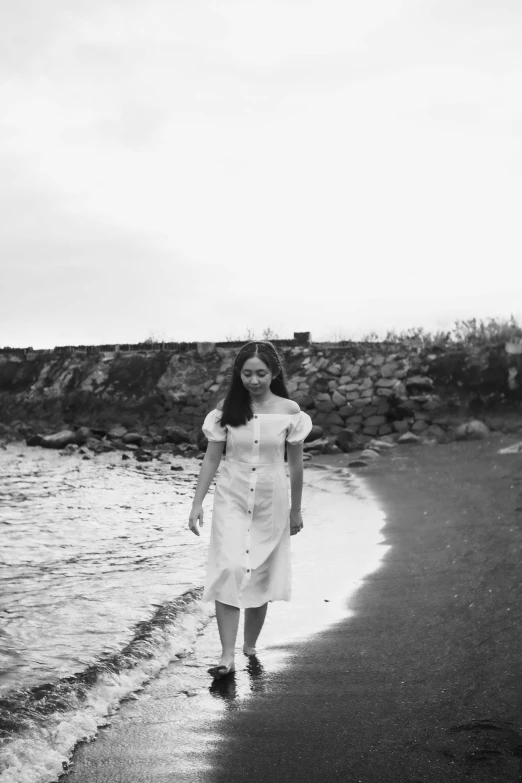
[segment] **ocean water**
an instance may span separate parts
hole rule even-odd
[[[201,538],[192,535],[187,524],[201,461],[164,455],[148,464],[122,460],[120,453],[109,453],[84,462],[79,455],[63,456],[56,452],[12,444],[0,452],[0,782],[5,783],[53,783],[66,768],[74,747],[79,741],[92,739],[124,701],[135,696],[169,664],[188,656],[214,613],[212,605],[201,602],[212,507],[213,484],[204,502],[205,524]],[[306,467],[302,509],[308,536],[293,538],[293,572],[301,591],[314,591],[314,573],[322,574],[322,587],[329,597],[321,612],[291,618],[289,604],[274,604],[276,618],[288,637],[304,637],[342,614],[348,586],[355,588],[384,554],[380,533],[384,518],[361,491],[361,485],[343,469],[334,477],[331,472]],[[332,563],[332,536],[338,543],[342,560]]]

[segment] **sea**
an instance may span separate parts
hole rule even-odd
[[[113,452],[84,460],[81,454],[68,454],[12,442],[0,450],[0,783],[55,783],[67,770],[76,745],[91,741],[127,699],[138,699],[144,685],[160,675],[163,670],[191,653],[201,633],[215,633],[214,606],[201,601],[212,512],[213,482],[204,501],[204,526],[198,538],[187,527],[201,460],[164,454],[145,464]],[[321,611],[298,615],[290,621],[291,602],[282,609],[279,638],[305,638],[349,613],[349,596],[355,593],[369,573],[378,568],[388,548],[383,545],[384,512],[360,478],[345,468],[305,465],[303,496],[304,530],[292,539],[293,590],[309,591],[312,602],[321,584]]]

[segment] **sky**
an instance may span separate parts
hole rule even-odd
[[[522,4],[517,0],[202,0],[16,0],[0,10],[0,346],[44,348],[63,345],[139,342],[143,340],[204,341],[272,337],[292,337],[295,331],[310,331],[313,340],[360,339],[367,334],[422,328],[426,331],[450,330],[457,321],[522,318]]]

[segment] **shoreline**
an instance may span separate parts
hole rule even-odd
[[[483,441],[394,449],[357,474],[386,511],[383,546],[388,548],[380,566],[367,575],[348,603],[349,615],[304,640],[265,646],[256,660],[247,662],[243,681],[238,677],[210,685],[205,683],[206,665],[213,662],[215,640],[200,636],[198,656],[191,664],[195,682],[184,691],[191,717],[182,727],[176,717],[176,666],[154,688],[154,698],[138,700],[113,718],[118,736],[109,728],[100,731],[100,741],[77,749],[77,762],[63,783],[101,783],[122,774],[121,760],[126,758],[125,783],[197,780],[214,783],[273,780],[282,775],[285,782],[351,780],[361,783],[448,783],[459,780],[475,783],[514,783],[518,781],[522,740],[522,667],[518,650],[518,629],[522,624],[522,590],[518,573],[522,539],[522,474],[519,455],[497,455],[498,450],[516,439],[500,434]],[[345,466],[351,455],[324,455],[309,462],[334,471]],[[277,664],[282,653],[286,663]]]

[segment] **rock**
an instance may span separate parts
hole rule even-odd
[[[371,415],[365,418],[365,426],[378,426],[386,424],[387,422],[386,416],[382,415]]]
[[[98,440],[94,438],[89,438],[85,444],[86,447],[95,454],[107,453],[110,452],[115,451],[115,447],[111,442],[103,440]]]
[[[111,440],[110,443],[113,448],[122,451],[132,451],[141,448],[135,444],[128,444],[123,442],[123,440]]]
[[[362,459],[374,459],[379,457],[380,456],[379,452],[372,449],[367,448],[362,451],[360,455]]]
[[[329,426],[330,429],[333,433],[332,426],[339,426],[341,429],[344,428],[344,420],[339,414],[335,412],[327,413],[324,420],[325,424]]]
[[[138,462],[142,463],[143,462],[151,462],[153,458],[152,454],[146,452],[138,451],[135,454],[135,458]]]
[[[420,444],[421,442],[420,437],[410,432],[405,432],[398,438],[397,442],[401,444]]]
[[[395,447],[395,443],[389,441],[381,439],[373,439],[367,444],[367,448],[379,450],[379,449],[383,449],[387,450]]]
[[[435,439],[440,442],[444,441],[446,437],[445,431],[439,426],[435,424],[431,424],[428,428],[425,434],[429,437]]]
[[[346,402],[346,398],[336,390],[335,390],[332,395],[332,399],[335,405],[338,407],[344,406]]]
[[[197,352],[200,357],[204,357],[209,355],[213,353],[215,348],[215,342],[197,342]]]
[[[399,437],[399,433],[394,433],[392,434],[386,434],[381,436],[380,434],[379,438],[379,442],[381,443],[385,443],[394,447]]]
[[[121,440],[127,433],[127,429],[121,425],[116,425],[110,429],[107,435],[111,440]]]
[[[40,446],[44,437],[45,436],[43,436],[39,434],[34,434],[27,438],[26,439],[26,445],[31,447]]]
[[[184,467],[180,465],[171,465],[171,471],[180,471],[184,470]]]
[[[43,436],[39,445],[45,448],[54,449],[62,449],[66,446],[75,441],[75,433],[71,430],[63,430],[52,435]]]
[[[60,453],[65,456],[71,455],[77,452],[78,448],[78,445],[74,443],[69,443]]]
[[[127,432],[122,438],[123,443],[130,445],[142,446],[141,445],[143,439],[139,433],[133,432]]]
[[[188,432],[184,429],[178,426],[169,426],[164,429],[163,434],[163,441],[173,443],[175,444],[190,443],[192,439]]]
[[[325,438],[321,438],[314,441],[307,443],[306,440],[303,446],[303,451],[306,452],[316,450],[322,451],[325,447],[329,445],[329,441]]]
[[[413,388],[417,390],[422,390],[431,391],[433,388],[433,380],[426,376],[413,376],[405,379],[404,383],[409,392]]]
[[[336,407],[334,402],[330,400],[331,401],[316,402],[315,406],[317,411],[325,413],[329,413],[335,410]]]
[[[316,424],[313,424],[311,431],[305,439],[305,444],[316,440],[320,438],[324,435],[324,428]]]
[[[349,428],[345,428],[338,432],[335,438],[335,443],[343,452],[347,452],[353,449],[354,444],[356,440],[356,434],[354,430]]]
[[[326,368],[326,372],[336,376],[340,376],[342,371],[340,365],[336,363],[335,363],[330,365],[330,366]]]
[[[130,458],[129,454],[127,453],[122,453],[122,460],[129,460]]]
[[[463,440],[482,439],[486,437],[490,434],[490,431],[484,423],[478,420],[473,420],[458,426],[455,432],[455,436],[456,440]]]
[[[85,444],[88,439],[92,437],[92,433],[89,427],[82,426],[78,428],[75,432],[75,442],[80,446]]]
[[[499,450],[497,453],[502,454],[513,454],[522,453],[522,442],[520,442]]]
[[[353,467],[351,468],[360,467],[367,467],[368,463],[361,459],[355,459],[357,460],[353,460],[348,463],[348,467]]]
[[[113,452],[116,450],[111,442],[106,440],[103,440],[98,442],[98,452],[96,453],[106,453]]]

